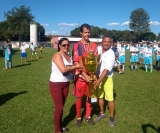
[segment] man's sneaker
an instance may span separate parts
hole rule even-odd
[[[101,114],[101,113],[98,115],[97,116],[94,120],[98,121],[107,117],[106,116],[105,114]]]
[[[145,71],[148,72],[148,70]]]
[[[112,128],[115,124],[114,119],[113,117],[110,117],[109,123],[110,121],[110,126],[112,126]]]
[[[149,72],[152,73],[152,70]]]
[[[86,121],[91,125],[95,125],[95,123],[91,118],[87,118]]]
[[[81,127],[81,119],[77,119],[76,124],[77,127]]]
[[[119,74],[123,74],[122,70],[121,72],[120,70]]]

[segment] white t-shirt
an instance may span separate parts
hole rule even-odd
[[[144,50],[144,57],[147,57],[152,56],[153,52],[152,48],[145,47]]]
[[[118,48],[119,57],[120,56],[125,56],[125,47],[120,47],[122,48]]]
[[[138,48],[133,46],[133,47],[130,48],[130,52],[138,52],[140,50]],[[131,55],[136,56],[138,56],[138,53],[131,53]]]
[[[65,73],[65,74],[61,72],[54,62],[52,60],[52,71],[50,77],[50,81],[53,82],[66,82],[70,81],[70,76],[69,72]],[[71,62],[68,62],[62,54],[61,53],[63,60],[64,64],[66,67],[70,65],[73,65],[73,62],[71,58]]]
[[[107,77],[112,77],[113,75],[113,70],[112,69],[114,65],[115,59],[115,55],[113,50],[111,49],[110,49],[106,51],[101,55],[100,63],[98,65],[97,72],[96,73],[97,77],[100,77],[104,69],[107,69],[109,71],[106,76]]]
[[[142,46],[143,47],[139,47],[139,52],[141,55],[144,51],[144,47]]]
[[[102,46],[98,45],[97,50],[98,50],[98,54],[99,56],[102,52]]]
[[[21,46],[20,51],[21,49],[21,53],[26,53],[26,47],[25,46]]]
[[[32,44],[30,47],[33,52],[35,51],[35,48]]]
[[[157,55],[160,56],[160,47],[156,47],[155,50]]]

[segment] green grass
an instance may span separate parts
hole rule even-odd
[[[30,56],[31,52],[28,50],[28,63],[20,63],[20,53],[18,49],[14,49],[13,61],[13,68],[10,70],[3,70],[4,64],[4,60],[1,54],[0,57],[0,115],[0,133],[53,133],[54,131],[53,115],[54,107],[49,91],[49,80],[51,69],[51,59],[53,54],[56,50],[49,48],[45,48],[42,55],[39,54],[40,58],[39,60],[30,60]],[[70,133],[110,133],[108,132],[117,133],[160,133],[160,80],[159,82],[160,73],[155,70],[151,73],[146,73],[144,70],[140,69],[137,71],[130,71],[129,53],[127,50],[127,58],[125,68],[125,74],[121,75],[114,71],[114,81],[115,103],[115,115],[116,127],[110,127],[108,122],[109,114],[107,106],[105,112],[107,116],[107,119],[96,122],[96,126],[90,126],[83,118],[82,126],[80,129],[75,126],[75,98],[71,94],[73,84],[70,85],[70,92],[67,99],[64,110],[63,119],[64,117],[64,122],[67,126],[71,130]],[[95,104],[92,111],[92,118],[96,117],[98,107]],[[85,109],[83,105],[82,112],[82,116],[84,117],[85,113]]]

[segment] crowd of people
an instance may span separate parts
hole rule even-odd
[[[9,39],[7,39],[6,41],[5,39],[3,46],[2,44],[4,58],[5,66],[3,69],[4,70],[11,69],[12,67],[12,60],[13,52],[12,45]],[[20,62],[23,63],[23,62],[26,63],[27,61],[27,47],[25,46],[25,42],[23,42],[22,44],[21,42],[20,51]],[[31,51],[31,59],[34,59],[34,55],[38,61],[39,58],[36,50],[36,48],[33,44],[32,42],[31,45],[29,47]],[[41,46],[39,47],[40,53],[41,54],[42,54],[43,46]]]

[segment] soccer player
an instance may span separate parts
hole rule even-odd
[[[104,95],[106,100],[108,101],[108,105],[110,114],[110,119],[109,119],[111,127],[112,126],[114,126],[114,106],[113,89],[113,82],[112,75],[113,77],[113,72],[112,70],[114,65],[115,59],[115,55],[112,49],[111,48],[111,38],[109,37],[103,37],[102,42],[102,48],[103,46],[101,57],[100,64],[99,62],[98,68],[96,73],[97,81],[95,81],[95,83],[94,87],[97,91],[97,97],[99,98],[99,102],[100,112],[98,116],[97,116],[95,120],[100,120],[104,118],[106,118],[106,116],[104,112]]]
[[[35,45],[34,47],[32,42],[30,47],[32,52],[31,57],[31,59],[33,59],[33,55],[36,55],[37,60],[39,57],[38,58],[36,50]]]
[[[88,82],[90,82],[90,78],[88,73],[86,73],[85,67],[83,70],[79,71],[78,70],[76,71],[75,80],[73,91],[73,94],[76,98],[76,111],[77,117],[76,126],[79,127],[81,126],[81,113],[82,99],[85,94],[87,96],[86,103],[86,120],[89,124],[94,125],[95,125],[94,121],[91,118],[91,113],[92,107],[88,95],[89,97],[89,89]],[[82,39],[78,42],[74,44],[73,49],[73,60],[75,65],[77,64],[81,64],[82,62],[82,56],[86,57],[89,53],[91,49],[97,57],[98,53],[97,52],[97,44],[94,43],[89,41],[90,33],[90,26],[87,24],[82,24],[80,28],[80,33],[82,37]]]
[[[149,43],[148,41],[147,46],[148,47],[144,48],[144,63],[146,72],[148,72],[148,64],[150,67],[150,72],[151,74],[153,70],[152,61],[152,57],[154,54],[153,49],[150,47],[151,45],[150,41]]]
[[[125,45],[124,47],[124,42],[122,42],[121,46],[118,50],[119,56],[119,60],[122,66],[122,70],[124,73],[124,69],[125,65],[124,66],[125,62],[125,58],[126,50],[127,46]]]
[[[140,66],[142,66],[143,58],[144,47],[143,44],[140,44],[139,51],[139,62]]]
[[[22,59],[24,59],[25,64],[26,62],[27,53],[26,50],[25,44],[24,42],[20,48],[21,53],[20,57],[21,55],[21,62],[22,64]]]
[[[157,46],[155,50],[156,60],[156,66],[157,72],[159,70],[159,66],[160,58],[160,43],[158,43],[158,48]]]
[[[133,70],[133,65],[134,67],[134,69],[137,70],[138,60],[138,56],[139,50],[137,46],[136,47],[136,43],[133,43],[133,45],[130,49],[131,57],[130,62],[131,60],[131,70]]]
[[[118,54],[117,46],[117,42],[113,42],[113,45],[111,49],[114,51],[115,55],[115,60],[114,67],[117,67],[117,69],[119,73],[119,74],[123,74],[123,72],[121,70],[120,62],[118,60],[119,52]]]

